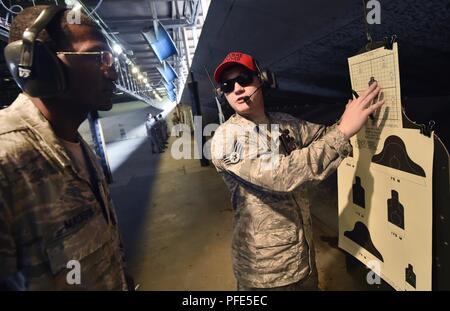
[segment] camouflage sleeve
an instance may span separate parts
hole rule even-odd
[[[21,289],[24,285],[20,285],[17,278],[18,273],[17,266],[18,261],[15,241],[12,228],[13,219],[10,208],[11,204],[7,202],[8,195],[5,178],[0,165],[0,290],[14,290]]]
[[[336,123],[330,126],[328,126],[321,124],[317,124],[302,120],[298,120],[299,132],[300,138],[302,142],[302,147],[306,147],[315,141],[319,139],[325,135],[329,132],[334,130],[338,124]],[[343,147],[351,147],[346,145]]]
[[[298,120],[299,133],[300,139],[302,143],[302,146],[305,147],[309,145],[314,141],[315,141],[324,135],[330,128],[325,126],[326,125],[312,123],[307,121],[302,120]]]
[[[223,147],[221,136],[223,131],[218,132],[218,137],[214,137],[211,148],[212,152],[212,162],[220,173],[228,173],[244,184],[255,187],[263,191],[282,193],[290,192],[307,182],[321,181],[335,171],[341,162],[351,152],[351,146],[341,131],[335,125],[329,128],[318,127],[316,132],[310,130],[309,136],[310,144],[305,147],[294,150],[288,155],[278,154],[271,152],[258,153],[254,155],[245,151],[256,147],[251,145],[252,141],[237,140],[232,148],[228,145]]]

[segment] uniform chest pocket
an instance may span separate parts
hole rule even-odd
[[[82,266],[83,264],[83,260],[96,253],[101,248],[112,240],[112,234],[101,214],[97,214],[85,224],[73,232],[70,232],[59,238],[52,241],[47,244],[46,251],[49,261],[52,273],[55,275],[65,269],[68,262],[72,260],[78,260]]]

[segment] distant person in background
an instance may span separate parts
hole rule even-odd
[[[160,134],[165,148],[168,143],[168,128],[166,120],[162,117],[162,114],[158,114],[158,118]]]
[[[159,114],[154,117],[155,121],[155,125],[154,127],[155,131],[155,135],[157,138],[158,143],[159,147],[162,151],[160,152],[163,152],[165,148],[165,147],[162,130],[162,123],[159,118]]]
[[[178,126],[181,122],[180,123],[180,118],[178,116],[177,112],[174,112],[172,118],[172,124],[175,130],[175,134],[177,138],[178,137],[180,136],[180,127]]]
[[[147,133],[148,138],[149,136],[151,147],[152,153],[160,153],[162,152],[161,147],[161,145],[159,141],[156,126],[157,126],[156,117],[152,116],[150,112],[147,116],[146,122],[145,122]]]

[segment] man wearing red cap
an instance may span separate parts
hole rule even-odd
[[[238,282],[238,290],[316,290],[318,281],[312,234],[310,209],[305,193],[306,186],[322,181],[334,171],[345,157],[353,150],[348,140],[361,129],[370,114],[383,105],[383,100],[371,105],[372,100],[378,95],[381,88],[374,83],[359,98],[348,103],[339,123],[328,127],[303,121],[284,113],[265,113],[261,74],[253,58],[249,55],[238,52],[229,53],[215,71],[214,78],[220,87],[230,105],[237,112],[218,128],[213,138],[211,147],[212,161],[231,192],[234,212],[234,226],[232,246],[233,269]]]

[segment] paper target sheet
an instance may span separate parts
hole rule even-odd
[[[402,121],[397,45],[395,44],[392,51],[382,48],[349,58],[349,66],[353,90],[361,93],[366,89],[371,78],[377,79],[387,100],[386,107],[364,126],[358,134],[351,138],[353,153],[343,161],[338,170],[339,245],[339,246],[376,272],[388,283],[397,290],[432,290],[432,176],[434,143],[433,136],[427,137],[415,129],[403,129]]]
[[[366,125],[367,140],[356,141],[360,147],[375,147],[373,142],[380,133],[380,128],[402,128],[402,118],[398,54],[398,48],[397,43],[394,43],[392,50],[386,49],[383,47],[352,57],[348,59],[352,89],[361,94],[375,81],[381,86],[382,90],[379,95],[372,103],[384,99],[385,103],[382,108],[378,112],[374,114],[374,120],[369,120]]]

